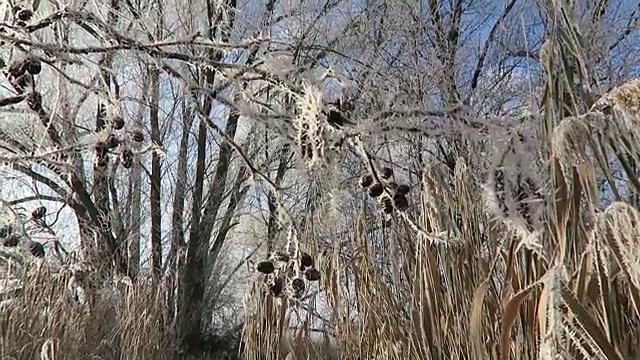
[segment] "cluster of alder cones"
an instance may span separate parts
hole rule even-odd
[[[383,167],[379,173],[379,182],[373,174],[366,174],[360,177],[360,186],[367,192],[370,197],[377,199],[377,206],[384,214],[391,214],[394,209],[398,211],[406,211],[410,207],[406,196],[410,190],[409,186],[405,184],[398,184],[392,180],[394,173],[392,169],[388,167]]]
[[[40,115],[42,111],[42,99],[40,94],[35,91],[35,86],[34,77],[41,73],[42,67],[40,60],[32,56],[28,56],[12,63],[4,73],[7,79],[18,95],[4,100],[6,105],[17,103],[26,100],[29,107]]]
[[[23,28],[27,26],[27,22],[31,20],[34,14],[31,9],[24,8],[20,6],[13,6],[12,11],[13,23],[16,27]]]
[[[19,244],[21,237],[20,233],[15,232],[13,227],[10,225],[5,225],[0,228],[0,240],[4,246],[9,247],[15,247]],[[33,256],[41,258],[45,256],[45,252],[44,245],[37,241],[30,241],[28,245],[29,251]],[[33,210],[31,215],[33,220],[37,222],[44,222],[43,218],[46,214],[47,210],[45,206],[40,206]]]
[[[264,283],[270,295],[279,298],[286,297],[292,299],[301,299],[308,289],[308,282],[312,282],[320,280],[321,273],[315,267],[315,260],[310,254],[303,252],[299,252],[299,256],[293,257],[282,251],[275,251],[270,255],[268,259],[260,262],[256,265],[256,270],[264,275]]]
[[[5,73],[6,78],[14,88],[18,94],[23,95],[15,98],[16,102],[22,101],[25,97],[29,102],[32,109],[37,107],[31,104],[37,103],[38,94],[33,91],[26,95],[28,86],[33,88],[34,82],[33,76],[41,73],[41,64],[39,60],[30,57],[21,60],[11,65]],[[23,28],[27,26],[27,22],[31,20],[34,14],[32,10],[18,6],[13,6],[10,21],[12,20],[14,26],[18,28]],[[7,33],[6,28],[0,26],[0,33]],[[1,46],[5,42],[0,42]]]
[[[133,166],[134,155],[132,151],[123,145],[123,136],[120,132],[125,128],[125,120],[120,116],[114,116],[111,121],[111,133],[106,141],[102,141],[95,144],[95,158],[96,164],[100,167],[104,167],[108,165],[109,155],[115,149],[119,147],[121,148],[119,155],[121,164],[128,169]],[[99,124],[100,123],[106,124],[107,112],[106,106],[103,104],[98,104],[98,107],[96,116]],[[143,142],[145,138],[141,131],[135,130],[130,133],[131,140],[138,143]]]

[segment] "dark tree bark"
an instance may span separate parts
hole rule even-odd
[[[161,210],[160,206],[161,192],[161,169],[160,156],[157,152],[153,152],[152,159],[150,199],[151,221],[151,242],[152,270],[155,281],[160,278],[162,267],[161,228]],[[160,137],[158,108],[159,96],[159,70],[155,68],[151,70],[151,82],[152,92],[150,110],[151,140],[154,144],[161,145],[162,141]]]

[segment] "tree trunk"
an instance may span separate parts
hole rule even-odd
[[[151,219],[151,242],[152,270],[155,282],[160,278],[162,267],[161,227],[161,210],[160,206],[161,188],[161,170],[160,157],[157,152],[153,152],[152,156],[151,187],[150,201]],[[151,70],[151,88],[152,92],[150,110],[151,139],[154,144],[161,146],[162,141],[160,137],[158,108],[159,96],[159,70],[155,68]]]

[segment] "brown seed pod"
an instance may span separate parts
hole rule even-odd
[[[359,182],[361,187],[364,189],[365,189],[372,185],[373,181],[373,179],[372,175],[368,174],[364,174],[366,175],[362,175]]]
[[[345,118],[341,113],[332,109],[328,112],[327,117],[327,121],[332,127],[336,128],[340,128],[347,124],[353,125],[353,123],[352,123]]]
[[[15,234],[12,234],[5,238],[3,245],[7,247],[17,247],[20,241],[20,236],[19,236]]]
[[[383,167],[381,170],[380,174],[382,179],[388,179],[392,177],[393,175],[393,171],[391,168],[387,167]]]
[[[123,159],[121,162],[124,168],[129,169],[133,166],[133,162],[132,161],[128,161]]]
[[[100,167],[104,167],[108,165],[108,149],[107,145],[103,142],[98,142],[95,146],[94,151],[95,149],[95,156],[96,164]]]
[[[409,205],[405,195],[395,194],[393,200],[394,207],[399,211],[404,211],[408,209]]]
[[[313,257],[309,254],[304,252],[302,252],[300,258],[300,265],[305,268],[314,266],[314,261]]]
[[[392,212],[393,208],[393,202],[391,198],[389,196],[385,195],[385,196],[380,197],[378,203],[379,208],[386,214],[390,214]]]
[[[371,197],[377,197],[381,195],[384,191],[383,186],[379,183],[375,183],[369,187],[368,191],[368,195]]]
[[[268,285],[269,291],[272,296],[277,297],[281,297],[283,294],[283,290],[285,286],[285,279],[282,277],[277,277],[271,281]]]
[[[295,278],[291,280],[290,287],[290,293],[293,298],[298,299],[302,297],[306,288],[305,281],[301,278]]]
[[[119,146],[120,142],[120,140],[116,135],[112,134],[108,137],[108,138],[106,143],[108,148],[111,149],[113,149]]]
[[[24,67],[26,71],[33,75],[37,75],[41,72],[42,66],[40,60],[36,58],[31,57],[27,59],[25,64]]]
[[[47,210],[46,207],[42,206],[40,206],[32,211],[32,217],[35,219],[39,219],[43,218],[46,214]]]
[[[119,116],[117,116],[112,120],[113,122],[113,126],[115,130],[120,130],[124,127],[125,123],[123,118]]]
[[[258,263],[256,267],[256,270],[260,272],[265,274],[269,274],[273,272],[275,268],[274,264],[270,261],[263,261],[259,263]]]
[[[143,142],[144,140],[144,136],[141,131],[135,130],[132,135],[132,139],[136,142]]]
[[[121,153],[120,155],[123,166],[124,167],[128,169],[132,167],[133,165],[133,153],[132,151],[128,149],[124,149]]]
[[[108,154],[108,147],[106,143],[102,142],[97,142],[95,145],[94,149],[97,157],[102,157]]]
[[[321,275],[320,271],[314,268],[308,268],[304,273],[305,278],[309,281],[319,281],[321,277]]]
[[[29,245],[29,249],[31,253],[33,256],[41,258],[45,256],[45,251],[44,247],[42,243],[36,241],[32,241]]]
[[[24,21],[28,21],[32,18],[33,14],[33,13],[31,10],[27,9],[22,9],[18,11],[16,15],[18,19]]]
[[[408,194],[409,190],[410,192],[410,187],[407,185],[402,184],[404,185],[399,185],[395,190],[395,194],[404,195]]]
[[[33,91],[28,94],[26,98],[27,102],[28,105],[30,109],[36,111],[42,109],[42,98],[41,94],[36,91]]]
[[[288,254],[282,251],[274,251],[270,256],[269,258],[274,261],[279,262],[285,263],[289,262],[290,258]]]
[[[13,230],[13,228],[9,225],[5,225],[7,226],[0,227],[0,238],[6,238],[10,236],[12,234]]]

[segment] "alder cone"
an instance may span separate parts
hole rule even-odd
[[[33,218],[35,219],[39,219],[43,218],[46,214],[47,210],[46,207],[42,206],[39,207],[33,210],[32,215]]]
[[[31,10],[27,9],[22,9],[17,12],[17,16],[19,20],[24,21],[28,21],[32,18],[33,14],[33,13]]]
[[[392,177],[393,175],[393,171],[392,169],[388,167],[385,167],[381,169],[381,177],[384,179],[388,179]]]
[[[109,160],[108,156],[104,155],[106,156],[96,158],[96,162],[97,166],[101,167],[105,167],[108,165],[109,161]]]
[[[310,268],[306,270],[304,274],[305,278],[309,281],[316,281],[320,280],[321,276],[321,275],[320,271],[314,268]]]
[[[121,160],[124,167],[128,169],[132,167],[133,165],[133,153],[132,151],[128,149],[124,149],[121,154]]]
[[[120,130],[124,127],[125,123],[123,118],[118,116],[113,119],[113,125],[115,130]]]
[[[31,59],[28,59],[25,65],[25,67],[26,71],[33,75],[36,75],[40,73],[42,69],[42,66],[40,60],[33,58],[29,58]]]
[[[257,271],[258,271],[264,274],[268,274],[272,273],[275,269],[275,268],[274,264],[270,261],[263,261],[259,263],[258,263],[256,267]]]
[[[386,196],[381,197],[378,203],[379,207],[382,209],[385,214],[390,214],[393,210],[393,203],[392,199],[388,196],[384,195]]]
[[[404,195],[396,194],[393,199],[393,203],[395,208],[400,211],[404,211],[408,209],[409,206],[408,201]]]
[[[268,286],[270,294],[275,297],[280,297],[283,295],[283,291],[285,286],[285,279],[282,277],[278,277],[274,279],[273,280]]]
[[[33,256],[41,258],[45,256],[45,250],[43,244],[39,242],[35,241],[33,241],[29,246],[30,251]]]
[[[108,146],[103,142],[98,142],[95,146],[95,152],[97,157],[103,157],[107,155],[108,151]]]
[[[404,185],[400,185],[395,189],[395,193],[401,195],[406,195],[410,191],[410,187],[407,185],[406,185],[402,184]]]
[[[300,260],[301,266],[305,267],[311,267],[314,265],[314,261],[312,256],[310,254],[302,252],[304,253],[301,254],[301,258]]]
[[[360,185],[364,190],[373,184],[373,177],[369,174],[364,174],[360,179]]]
[[[94,148],[95,152],[95,158],[97,166],[102,167],[104,167],[108,165],[108,148],[106,144],[102,142],[98,142]]]
[[[12,234],[13,230],[11,226],[4,226],[0,228],[0,238],[6,238]]]
[[[144,140],[144,135],[139,131],[135,131],[133,134],[133,140],[136,142],[143,142]]]
[[[295,278],[291,280],[291,293],[292,297],[296,299],[300,299],[304,293],[306,286],[304,280],[300,278]]]
[[[384,190],[383,186],[379,183],[374,183],[376,184],[371,185],[368,190],[368,193],[370,197],[377,197],[381,195],[384,191]]]
[[[10,234],[9,236],[5,238],[3,245],[7,247],[17,247],[20,241],[20,236],[16,234]]]
[[[107,140],[107,146],[110,150],[111,149],[118,147],[120,143],[120,139],[116,136],[112,134],[109,137]]]

